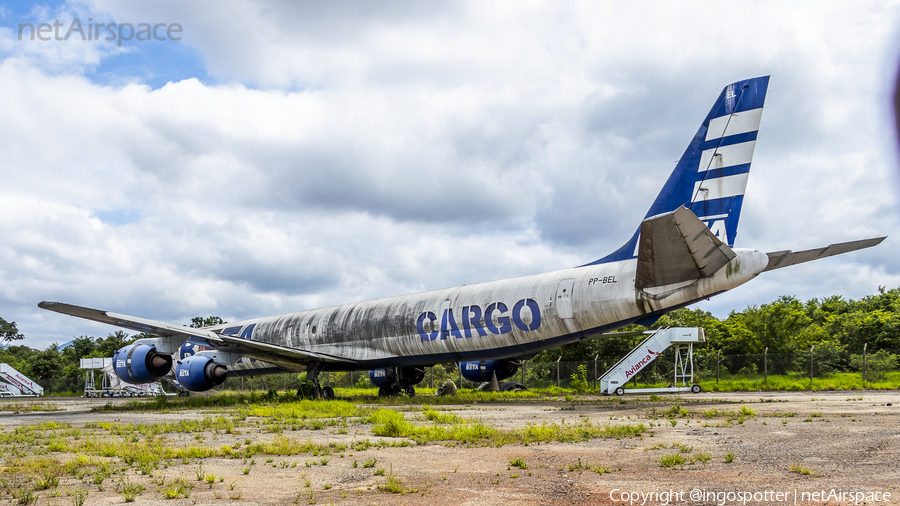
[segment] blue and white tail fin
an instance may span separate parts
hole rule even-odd
[[[645,219],[676,210],[683,205],[699,217],[722,242],[733,246],[766,94],[769,77],[765,76],[732,83],[724,88],[646,215]],[[636,258],[640,226],[631,239],[617,251],[586,265],[591,265]]]

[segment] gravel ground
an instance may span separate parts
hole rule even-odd
[[[499,448],[436,444],[354,452],[350,450],[322,465],[320,459],[306,454],[271,458],[259,454],[250,474],[244,475],[242,459],[205,458],[202,471],[225,478],[209,488],[207,482],[196,482],[197,463],[173,465],[157,472],[157,478],[183,476],[197,483],[189,498],[166,500],[150,478],[129,472],[129,479],[147,485],[136,504],[407,504],[646,504],[875,504],[900,502],[899,392],[853,392],[704,394],[664,397],[651,401],[646,398],[577,398],[572,402],[561,400],[440,407],[466,418],[478,419],[496,427],[513,428],[533,423],[573,423],[585,419],[609,423],[643,423],[651,426],[645,437],[616,440],[597,439],[575,444],[506,445]],[[137,413],[90,413],[90,408],[107,400],[45,399],[33,401],[0,401],[0,434],[44,421],[66,422],[75,427],[98,421],[149,423],[207,416],[211,412]],[[345,435],[332,430],[286,432],[287,437],[320,442],[377,439],[363,425],[349,428]],[[90,488],[87,504],[122,504],[124,498],[110,485],[103,491],[68,476],[60,481],[60,489]],[[204,444],[218,445],[277,436],[244,428],[237,435],[206,433]],[[372,456],[389,473],[403,480],[404,495],[377,489],[388,480],[361,464]],[[7,408],[31,402],[57,406],[64,411],[13,413]],[[40,491],[38,504],[72,505],[72,498],[62,493],[55,497]],[[670,419],[659,413],[678,403],[691,414]],[[685,464],[663,469],[660,462],[665,455],[685,457]],[[191,444],[193,434],[172,434],[170,444]],[[742,406],[755,412],[749,416],[707,415],[713,408],[723,413],[740,413]],[[510,461],[521,457],[529,468],[510,467]],[[733,494],[749,491],[749,501]],[[725,462],[725,454],[733,454],[733,462]],[[0,476],[12,478],[10,471],[3,470]],[[603,466],[611,472],[595,472]]]

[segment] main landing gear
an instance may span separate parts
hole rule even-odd
[[[424,367],[418,367],[407,366],[384,369],[385,373],[384,377],[379,377],[376,384],[379,388],[378,397],[386,397],[404,395],[411,397],[415,396],[415,385],[422,381],[425,375],[425,371]]]
[[[308,380],[299,387],[297,393],[298,397],[309,399],[318,399],[331,400],[336,399],[334,389],[330,386],[321,387],[319,383],[318,376],[322,369],[321,364],[317,363],[313,363],[312,365],[308,366],[306,376]]]

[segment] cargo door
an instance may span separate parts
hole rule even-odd
[[[562,320],[566,329],[571,333],[579,330],[575,320],[573,294],[575,279],[569,279],[561,280],[558,286],[556,298],[556,309],[558,317]]]

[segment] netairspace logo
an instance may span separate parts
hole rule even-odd
[[[41,23],[36,25],[32,23],[18,23],[18,40],[22,41],[26,36],[29,41],[37,40],[44,41],[67,41],[74,37],[80,37],[82,41],[97,41],[101,40],[112,41],[117,41],[117,46],[121,47],[123,42],[132,40],[143,41],[180,41],[183,28],[180,23],[140,23],[136,25],[129,23],[94,23],[93,18],[89,18],[88,23],[84,24],[76,16],[61,36],[62,29],[67,26],[58,20],[52,23]]]

